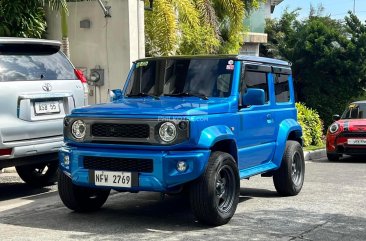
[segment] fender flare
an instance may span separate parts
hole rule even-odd
[[[231,129],[227,126],[223,125],[219,125],[215,126],[211,126],[206,128],[201,131],[201,134],[198,141],[197,147],[200,148],[205,149],[209,149],[213,146],[218,142],[224,140],[235,140],[235,136]]]
[[[286,142],[288,139],[290,133],[294,131],[296,131],[300,133],[300,138],[302,135],[302,129],[298,122],[296,120],[292,119],[285,119],[280,123],[278,133],[276,144],[276,147],[274,155],[272,162],[279,168],[281,164],[282,158],[284,154],[286,146]]]

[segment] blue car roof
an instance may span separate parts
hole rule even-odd
[[[211,59],[209,58],[216,59],[231,59],[245,61],[252,62],[265,63],[286,66],[290,67],[291,65],[290,63],[282,60],[270,58],[242,55],[179,55],[175,56],[169,56],[151,57],[140,59],[135,62],[142,61],[158,60],[167,59],[201,59],[199,58],[206,59]]]

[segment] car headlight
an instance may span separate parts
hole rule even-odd
[[[339,129],[339,124],[337,123],[333,123],[329,128],[329,132],[333,134],[337,132]]]
[[[169,142],[173,141],[176,137],[177,135],[177,131],[176,127],[173,123],[169,122],[166,122],[162,124],[159,129],[159,135],[161,139],[165,142]]]
[[[86,125],[84,121],[80,120],[75,120],[77,121],[74,121],[71,128],[71,132],[74,138],[80,140],[84,138],[86,133]]]

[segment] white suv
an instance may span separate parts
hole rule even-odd
[[[15,166],[19,175],[26,183],[36,186],[45,186],[53,183],[58,169],[58,150],[63,143],[63,117],[76,107],[85,106],[87,97],[86,80],[80,71],[76,70],[60,49],[61,43],[56,41],[18,38],[0,38],[0,169],[7,167]]]

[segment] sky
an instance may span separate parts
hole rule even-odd
[[[272,13],[272,18],[279,18],[287,6],[291,11],[299,7],[303,10],[300,11],[300,18],[304,18],[309,15],[310,5],[312,5],[316,8],[321,3],[324,8],[324,15],[329,15],[336,19],[344,19],[344,18],[349,10],[353,11],[354,1],[355,3],[355,9],[356,14],[361,21],[366,21],[366,0],[284,0],[283,2],[276,6],[273,15]]]

